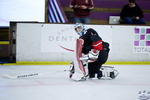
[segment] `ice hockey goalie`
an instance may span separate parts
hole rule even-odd
[[[89,63],[94,61],[96,57],[94,57],[92,56],[91,58],[91,53],[88,54],[90,55],[86,55],[82,54],[82,48],[83,40],[81,39],[77,39],[76,44],[76,48],[75,55],[76,55],[73,62],[70,63],[70,72],[69,76],[72,80],[79,81],[83,81],[87,79],[87,78],[91,78],[89,76],[88,66],[88,62]],[[100,69],[101,73],[102,71],[101,75],[102,73],[101,79],[107,79],[105,80],[112,79],[113,79],[117,77],[119,73],[113,66],[102,66]],[[97,56],[96,53],[95,55]]]
[[[76,80],[86,80],[87,76],[89,77],[87,78],[95,78],[95,74],[99,80],[100,79],[103,77],[108,77],[109,77],[113,79],[117,76],[116,75],[114,72],[118,72],[113,70],[115,69],[112,67],[102,67],[103,64],[107,61],[109,53],[109,43],[103,41],[102,39],[94,29],[90,28],[86,30],[85,29],[84,25],[80,23],[77,23],[75,26],[75,30],[79,36],[79,39],[77,39],[76,43],[75,58],[71,66],[70,77],[71,79]],[[104,71],[110,72],[110,74],[107,73],[107,76],[106,75]],[[112,70],[109,70],[107,69],[111,69]]]

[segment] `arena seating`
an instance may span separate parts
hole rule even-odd
[[[119,16],[120,14],[120,12],[123,6],[128,3],[128,0],[93,0],[94,4],[94,7],[96,7],[92,10],[91,15],[91,23],[98,24],[109,24],[109,16]],[[148,26],[149,24],[150,26],[150,5],[149,7],[150,1],[148,0],[136,0],[137,4],[140,6],[144,13],[144,18]],[[60,1],[63,6],[65,12],[69,20],[72,21],[73,16],[72,12],[72,8],[71,10],[68,5],[69,5],[70,1],[71,0],[60,0]]]

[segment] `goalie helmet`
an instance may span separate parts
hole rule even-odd
[[[85,29],[84,25],[80,23],[76,23],[74,27],[76,32],[77,32],[79,36],[82,36],[84,33]]]

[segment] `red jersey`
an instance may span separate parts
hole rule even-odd
[[[74,11],[74,15],[77,17],[86,17],[90,15],[90,10],[94,8],[93,1],[94,0],[72,0],[70,5],[70,9],[71,7]],[[84,9],[82,8],[82,6],[86,6],[88,8]]]

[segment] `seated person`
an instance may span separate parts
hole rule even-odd
[[[146,24],[143,18],[143,13],[141,9],[135,2],[135,0],[129,0],[129,3],[123,7],[122,12],[121,10],[120,16],[121,20],[120,18],[120,23],[129,24]]]

